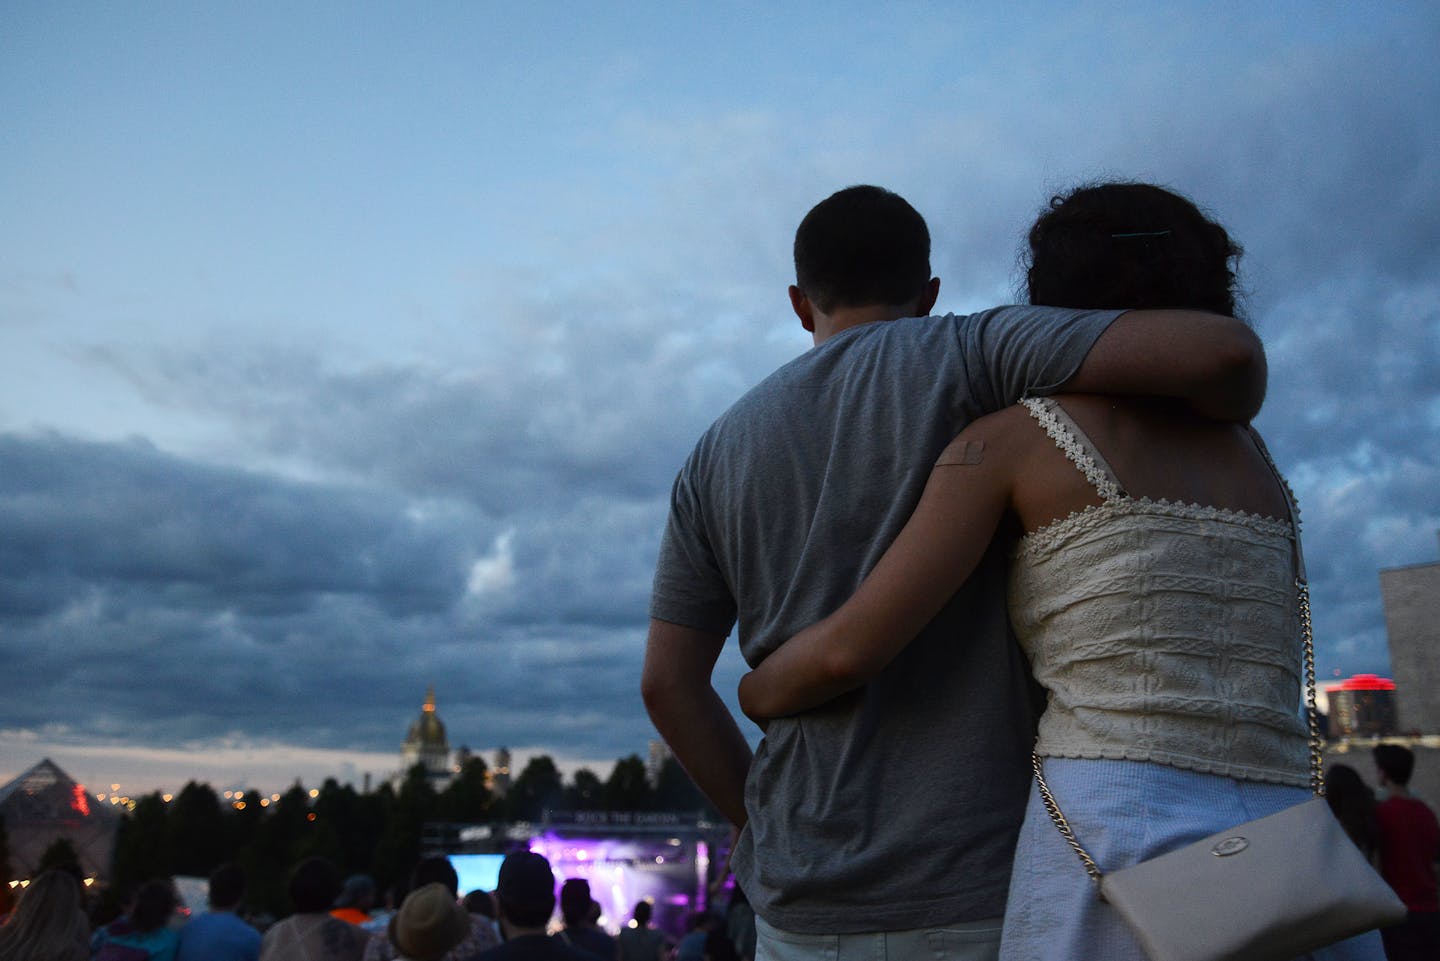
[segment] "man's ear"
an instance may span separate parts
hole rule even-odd
[[[812,303],[800,288],[795,285],[789,285],[788,292],[792,309],[801,322],[804,329],[813,334],[815,329],[814,310]]]
[[[927,284],[925,290],[918,303],[916,316],[930,316],[938,297],[940,286],[940,278],[932,277]]]

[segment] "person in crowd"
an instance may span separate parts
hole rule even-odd
[[[649,900],[641,900],[635,904],[632,914],[633,922],[620,930],[617,940],[618,961],[665,961],[667,942],[664,932],[650,926],[653,908]]]
[[[165,878],[146,881],[136,891],[127,913],[99,930],[92,940],[92,953],[97,961],[108,961],[112,958],[126,961],[135,956],[133,951],[123,949],[141,949],[147,954],[147,961],[175,961],[179,943],[179,933],[171,925],[178,902],[172,880]]]
[[[1415,760],[1414,753],[1401,745],[1381,744],[1372,749],[1382,798],[1374,808],[1379,831],[1381,873],[1407,907],[1406,921],[1381,930],[1388,961],[1434,961],[1440,957],[1440,898],[1437,894],[1436,860],[1440,858],[1440,828],[1434,810],[1408,791]]]
[[[462,900],[462,904],[471,915],[483,917],[487,919],[496,933],[496,943],[499,943],[499,926],[497,909],[493,893],[479,889],[468,892]]]
[[[83,888],[74,876],[65,870],[51,869],[36,877],[22,891],[18,902],[6,923],[0,927],[0,959],[7,961],[87,961],[90,957],[90,928],[85,914]]]
[[[728,890],[728,899],[723,913],[725,933],[733,946],[739,961],[754,961],[756,936],[755,925],[755,913],[738,881],[734,881],[730,863],[739,833],[733,829],[720,869],[707,888],[707,904],[717,904]]]
[[[1258,434],[1244,425],[1213,420],[1161,398],[1066,394],[1028,400],[968,425],[940,454],[913,515],[849,601],[784,644],[741,681],[741,707],[754,718],[769,719],[820,706],[877,676],[945,605],[997,543],[1011,555],[1007,602],[1015,633],[1049,699],[1033,751],[1057,804],[1102,871],[1127,866],[1310,798],[1308,742],[1296,679],[1302,676],[1295,507]],[[1188,200],[1152,184],[1113,183],[1082,187],[1054,200],[1029,232],[1030,303],[1076,307],[1186,308],[1233,316],[1237,244]],[[1092,879],[1047,812],[1038,786],[1033,789],[1015,857],[1000,954],[1002,959],[1069,958],[1146,961],[1144,949],[1117,911],[1098,897]],[[1374,932],[1316,951],[1315,958],[1379,959],[1379,937]],[[945,674],[930,679],[944,688],[957,680]],[[985,769],[966,769],[969,779],[987,777]]]
[[[504,943],[476,956],[474,961],[593,961],[595,957],[547,935],[547,926],[556,906],[555,881],[549,861],[537,852],[523,851],[507,855],[500,868],[496,891]]]
[[[562,884],[559,901],[564,927],[553,935],[564,943],[592,955],[600,961],[615,961],[617,948],[615,940],[598,927],[599,904],[593,900],[588,881],[582,878],[569,878]]]
[[[245,892],[245,876],[239,865],[233,862],[226,862],[215,869],[208,878],[209,911],[193,918],[182,927],[176,961],[257,961],[262,941],[261,933],[238,916]]]
[[[371,911],[377,903],[375,881],[367,874],[354,874],[347,878],[331,912],[332,916],[358,926],[363,926],[372,920]]]
[[[410,887],[412,891],[429,884],[439,883],[448,891],[452,901],[458,902],[458,876],[448,858],[441,854],[422,858],[411,872]],[[494,928],[485,917],[466,913],[470,929],[466,937],[446,953],[444,961],[459,961],[497,945],[499,938]],[[399,950],[392,937],[391,929],[372,934],[365,950],[364,961],[392,961],[399,957]]]
[[[1333,764],[1326,771],[1326,800],[1332,812],[1356,846],[1375,867],[1379,866],[1379,836],[1375,810],[1376,802],[1374,792],[1364,781],[1354,768],[1343,764]]]
[[[740,961],[735,945],[728,932],[728,928],[723,919],[717,918],[715,923],[705,937],[703,948],[703,955],[704,961]]]
[[[720,928],[719,919],[710,911],[698,911],[691,914],[687,920],[686,933],[676,945],[676,961],[704,961],[707,943],[712,932]]]
[[[656,570],[641,691],[653,722],[691,778],[741,833],[731,864],[755,912],[760,958],[819,935],[840,937],[842,954],[880,938],[890,958],[927,957],[935,939],[944,939],[962,958],[994,956],[1027,786],[1035,714],[1031,684],[1006,630],[1003,557],[996,552],[883,678],[797,722],[786,717],[772,722],[755,756],[713,684],[713,670],[734,625],[747,662],[759,665],[784,639],[838,607],[895,537],[920,495],[930,466],[961,426],[1032,393],[1077,390],[1174,397],[1217,417],[1244,421],[1258,410],[1266,379],[1262,348],[1253,333],[1235,319],[1186,311],[1007,307],[968,316],[923,317],[937,301],[940,280],[930,275],[928,227],[914,208],[889,190],[859,185],[835,193],[806,214],[795,236],[796,283],[789,288],[790,306],[816,345],[742,396],[702,437],[676,478]]]
[[[413,890],[407,897],[389,925],[390,939],[396,948],[398,961],[436,961],[447,956],[471,934],[471,916],[443,883],[431,882]]]
[[[367,940],[365,933],[353,925],[332,916],[329,912],[342,887],[338,867],[324,857],[309,857],[296,865],[289,878],[288,893],[295,913],[269,928],[262,938],[260,961],[361,961]]]
[[[756,954],[756,938],[755,913],[748,900],[741,885],[737,883],[732,888],[726,912],[726,930],[740,961],[754,961]]]

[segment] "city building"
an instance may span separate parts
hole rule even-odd
[[[646,775],[652,785],[658,783],[661,771],[667,760],[673,758],[673,754],[664,740],[655,739],[648,742],[648,755],[646,765]]]
[[[411,724],[401,748],[401,766],[391,780],[397,787],[417,764],[424,766],[427,779],[437,791],[445,789],[468,760],[476,755],[463,745],[452,754],[448,741],[446,727],[437,714],[434,688],[429,687],[419,715]],[[504,797],[511,786],[511,752],[504,746],[495,751],[494,764],[486,768],[486,785],[496,797]],[[367,774],[366,793],[370,789]]]
[[[1381,737],[1397,734],[1395,702],[1396,685],[1394,681],[1371,674],[1358,674],[1342,682],[1326,685],[1329,734],[1331,738]]]
[[[1440,624],[1440,561],[1382,570],[1379,575],[1393,676],[1397,685],[1397,719],[1399,731],[1440,735]]]
[[[81,869],[87,877],[107,878],[112,862],[121,817],[116,804],[108,803],[105,794],[93,795],[47,758],[0,788],[0,819],[3,823],[7,842],[10,876],[2,881],[16,883],[34,876],[47,849],[59,839],[68,840],[77,855]]]
[[[511,753],[507,747],[501,747],[495,752],[495,764],[487,769],[487,786],[495,797],[504,798],[508,792],[512,782],[511,764],[512,760]]]
[[[436,712],[434,687],[428,689],[419,717],[412,723],[402,747],[399,778],[403,779],[417,764],[423,767],[426,777],[437,790],[443,789],[454,776],[445,726]]]
[[[1358,727],[1353,735],[1343,734],[1344,720],[1336,718],[1335,689],[1327,688],[1331,698],[1332,741],[1326,747],[1327,763],[1344,763],[1353,767],[1373,785],[1376,774],[1370,752],[1377,743],[1401,744],[1415,752],[1416,764],[1410,787],[1413,794],[1440,809],[1440,561],[1380,570],[1379,575],[1394,685],[1393,691],[1356,692],[1350,706],[1364,716],[1352,716],[1349,723]],[[1391,733],[1365,733],[1358,729],[1366,724],[1386,723]]]

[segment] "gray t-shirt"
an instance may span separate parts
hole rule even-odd
[[[1007,306],[976,314],[878,322],[843,331],[775,372],[740,399],[702,437],[675,481],[652,594],[651,617],[714,633],[728,633],[738,620],[741,651],[752,666],[792,634],[830,613],[850,596],[908,519],[939,452],[969,421],[1031,395],[1054,391],[1072,376],[1100,333],[1120,312]],[[1029,673],[1006,627],[1003,548],[994,547],[944,611],[872,683],[813,711],[772,722],[755,756],[745,788],[749,821],[731,858],[737,879],[761,917],[778,928],[803,933],[897,930],[998,917],[1003,912],[1013,850],[1024,807],[1036,708]]]

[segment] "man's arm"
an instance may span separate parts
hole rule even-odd
[[[1202,415],[1224,421],[1247,422],[1259,412],[1266,392],[1267,368],[1262,342],[1246,324],[1232,318],[1185,310],[1142,310],[1123,313],[1101,334],[1073,377],[1062,386],[1065,391],[1151,395],[1181,399]]]
[[[712,673],[727,638],[723,636],[651,618],[641,683],[642,696],[652,721],[682,767],[711,802],[738,828],[745,824],[744,786],[753,754],[735,720],[712,685]]]

